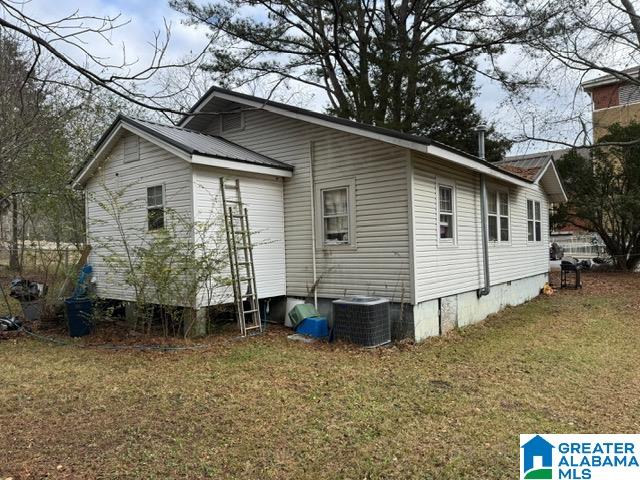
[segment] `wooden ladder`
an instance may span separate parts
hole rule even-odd
[[[229,183],[229,179],[222,177],[220,181],[220,189],[222,197],[226,234],[229,254],[230,268],[237,320],[242,336],[252,333],[262,333],[262,325],[260,316],[253,253],[253,247],[249,225],[248,212],[242,202],[239,179],[235,179],[235,183]],[[245,303],[249,305],[245,310]]]

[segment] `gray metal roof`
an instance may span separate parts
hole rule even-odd
[[[496,162],[496,164],[501,166],[508,165],[516,166],[522,168],[540,168],[546,165],[546,164],[553,156],[546,152],[541,153],[517,156],[507,157],[503,160]]]
[[[229,141],[221,137],[210,135],[200,132],[175,126],[162,124],[140,119],[120,116],[119,120],[136,127],[156,137],[189,154],[193,154],[272,167],[287,170],[293,170],[293,166],[279,161],[253,151]]]
[[[517,174],[501,168],[494,163],[487,161],[467,152],[420,135],[416,135],[358,122],[343,118],[325,114],[279,102],[234,91],[215,86],[212,86],[191,108],[188,114],[183,117],[179,124],[183,125],[197,119],[199,108],[205,108],[217,92],[232,96],[242,100],[258,103],[263,106],[269,106],[288,111],[297,115],[323,120],[331,123],[377,134],[384,136],[408,141],[427,146],[432,145],[465,157],[496,171],[521,180],[530,181]]]
[[[538,178],[543,172],[548,163],[554,160],[554,154],[561,151],[550,151],[509,157],[495,163],[501,167],[533,181],[537,180]],[[563,153],[568,150],[562,150]]]
[[[496,162],[497,165],[510,165],[517,166],[521,168],[536,168],[543,167],[550,158],[555,162],[559,160],[570,151],[575,150],[577,154],[588,159],[591,150],[587,147],[578,147],[574,149],[566,148],[520,155],[509,156],[500,161]]]

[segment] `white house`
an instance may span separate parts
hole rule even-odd
[[[151,209],[165,206],[196,220],[211,216],[212,200],[218,193],[220,177],[239,178],[243,198],[248,205],[251,227],[259,236],[255,259],[259,298],[313,297],[313,284],[320,311],[329,314],[331,300],[347,295],[361,294],[388,297],[394,302],[393,336],[420,339],[480,320],[507,305],[515,305],[537,296],[548,276],[548,203],[567,200],[552,161],[534,172],[523,172],[491,164],[473,155],[421,137],[358,123],[275,102],[214,87],[194,106],[178,127],[119,117],[101,139],[93,155],[74,178],[74,186],[87,190],[87,219],[89,238],[115,230],[94,199],[101,185],[131,185],[127,192],[128,200],[139,203],[126,218],[125,228],[147,226]],[[106,298],[133,300],[130,289],[106,270],[95,247],[91,259],[95,268],[99,294]]]

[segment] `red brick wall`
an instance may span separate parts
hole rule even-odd
[[[597,87],[592,90],[593,108],[596,110],[620,105],[619,104],[619,85],[615,84],[613,85],[608,85]]]

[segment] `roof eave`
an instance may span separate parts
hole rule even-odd
[[[191,156],[192,163],[200,165],[205,165],[231,171],[251,173],[263,175],[268,175],[276,177],[282,177],[289,178],[293,176],[293,168],[282,168],[233,159],[217,156],[196,153]]]
[[[115,141],[119,140],[119,133],[124,129],[129,131],[157,145],[184,160],[191,161],[191,155],[192,151],[161,136],[135,121],[121,115],[118,115],[115,120],[96,144],[93,152],[74,176],[71,181],[72,188],[77,189],[82,187],[90,177],[93,171],[93,167],[109,152]]]
[[[479,158],[443,144],[426,139],[411,139],[409,135],[389,135],[376,130],[368,130],[356,125],[348,124],[356,122],[333,121],[331,119],[289,110],[278,106],[267,100],[262,101],[226,90],[222,91],[216,87],[212,87],[192,108],[193,115],[187,116],[180,122],[181,126],[196,115],[200,108],[205,105],[214,97],[242,104],[254,108],[258,108],[276,114],[333,129],[369,138],[402,147],[419,152],[430,154],[461,165],[471,169],[500,179],[507,182],[522,186],[529,185],[533,182],[505,171],[490,163]]]
[[[456,163],[469,169],[501,180],[516,185],[525,187],[530,186],[533,182],[506,171],[488,162],[484,163],[477,162],[473,160],[445,149],[437,145],[426,146],[425,153]]]
[[[550,159],[546,166],[538,173],[535,183],[539,186],[545,177],[551,176],[550,181],[555,184],[555,188],[551,188],[540,185],[545,189],[550,200],[555,203],[563,203],[569,200],[564,187],[563,183],[555,164],[554,159]]]
[[[600,77],[585,81],[581,83],[581,86],[584,91],[588,93],[593,89],[598,87],[628,81],[625,77],[629,77],[640,74],[640,67],[635,67],[621,72],[621,78],[611,74],[604,75]]]
[[[224,164],[230,169],[238,171],[244,171],[257,173],[262,172],[269,175],[275,175],[274,171],[279,173],[275,176],[286,177],[292,177],[293,167],[285,164],[281,167],[265,165],[236,158],[212,155],[199,152],[179,142],[175,141],[137,121],[119,114],[97,143],[92,154],[74,176],[71,181],[72,188],[81,188],[91,176],[94,167],[108,152],[118,138],[121,130],[125,129],[153,143],[188,162],[193,162],[195,157],[216,159],[220,165]],[[238,163],[238,168],[230,168],[232,163]]]

